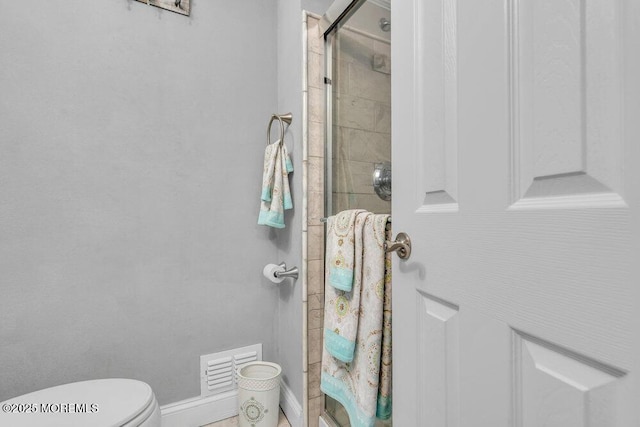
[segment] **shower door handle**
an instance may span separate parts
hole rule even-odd
[[[411,241],[408,235],[403,232],[397,234],[395,241],[385,241],[385,252],[395,252],[398,254],[399,258],[405,260],[409,258],[411,254]]]

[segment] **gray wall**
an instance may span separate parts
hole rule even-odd
[[[300,108],[294,93],[278,97],[277,83],[299,89],[299,77],[289,83],[277,78],[277,0],[227,2],[194,0],[190,19],[129,0],[90,1],[68,0],[64,2],[25,0],[3,3],[0,15],[0,330],[0,400],[56,384],[98,377],[129,377],[144,380],[154,388],[161,404],[199,395],[199,355],[263,341],[266,359],[281,359],[287,371],[300,368],[300,326],[299,289],[277,291],[260,277],[263,264],[276,261],[277,246],[284,245],[281,258],[299,266],[299,211],[287,219],[289,226],[284,236],[257,225],[265,126],[272,111]],[[300,137],[291,140],[297,170],[294,185],[296,209],[300,209]],[[288,374],[300,399],[301,373]],[[288,336],[289,321],[295,335]]]

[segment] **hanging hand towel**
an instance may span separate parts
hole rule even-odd
[[[330,286],[325,286],[325,324],[324,333],[325,347],[329,353],[341,361],[350,362],[353,358],[357,331],[360,300],[360,291],[363,243],[362,238],[363,225],[371,214],[363,210],[347,210],[328,218],[326,236],[326,256],[327,262],[326,281]]]
[[[294,170],[285,144],[279,140],[266,146],[263,172],[263,179],[261,195],[261,203],[258,224],[271,226],[277,228],[284,228],[284,210],[293,208],[288,178],[288,174]]]
[[[390,289],[385,289],[385,284],[390,284],[390,274],[385,281],[385,262],[387,258],[384,251],[385,231],[388,215],[378,215],[368,214],[363,224],[362,243],[362,263],[360,280],[356,277],[354,281],[354,291],[357,283],[361,281],[360,290],[361,295],[359,307],[350,309],[358,313],[357,326],[357,339],[353,361],[349,364],[332,356],[326,344],[323,352],[321,380],[322,391],[340,402],[348,412],[352,427],[373,427],[379,405],[383,416],[390,411],[390,392],[388,388],[390,384],[390,336],[383,338],[386,333],[385,329],[390,326],[390,317],[383,314],[385,307],[389,309],[390,303],[385,301],[385,295],[390,295]],[[325,322],[336,322],[336,318],[343,318],[343,310],[335,303],[325,300]],[[330,287],[326,287],[325,292],[332,292]]]

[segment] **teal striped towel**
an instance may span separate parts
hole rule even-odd
[[[284,215],[284,211],[293,207],[289,183],[288,174],[294,170],[285,144],[279,140],[268,145],[265,150],[265,157],[263,169],[263,180],[261,194],[261,201],[258,224],[270,226],[276,228],[285,228]]]

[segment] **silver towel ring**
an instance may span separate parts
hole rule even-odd
[[[270,138],[271,132],[271,126],[274,120],[278,120],[280,123],[280,141],[284,141],[284,135],[285,131],[284,126],[285,121],[289,126],[292,121],[292,113],[288,113],[281,115],[273,114],[270,120],[267,131],[267,145],[271,144]]]

